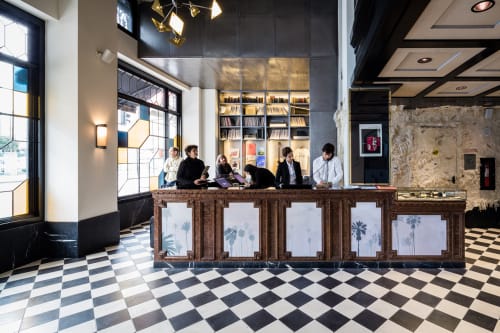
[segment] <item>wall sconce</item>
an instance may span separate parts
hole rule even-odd
[[[97,125],[96,126],[96,148],[106,149],[107,147],[107,125],[105,124],[99,124]]]

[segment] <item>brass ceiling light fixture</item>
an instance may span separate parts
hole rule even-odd
[[[168,40],[173,44],[178,47],[182,45],[185,42],[186,38],[182,36],[184,25],[184,21],[179,14],[178,10],[183,7],[187,7],[192,18],[196,17],[201,11],[201,9],[206,9],[211,11],[211,20],[217,17],[222,13],[222,9],[216,0],[213,0],[211,8],[195,4],[190,1],[186,3],[175,0],[171,0],[170,3],[162,5],[161,0],[154,0],[151,9],[161,17],[161,21],[152,17],[152,21],[154,25],[159,32],[172,32],[173,36]],[[167,13],[165,15],[165,9],[168,9]]]

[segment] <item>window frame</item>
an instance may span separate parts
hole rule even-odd
[[[30,122],[28,134],[28,207],[28,213],[23,215],[0,218],[0,230],[19,226],[44,220],[45,184],[44,159],[45,151],[44,131],[45,123],[45,22],[38,18],[10,4],[0,1],[0,11],[5,17],[24,25],[28,28],[28,60],[24,61],[0,52],[0,60],[5,62],[24,67],[28,69],[28,103],[29,107],[28,111]]]
[[[177,118],[177,135],[179,138],[179,145],[182,145],[181,139],[182,137],[182,131],[181,124],[182,112],[181,108],[182,104],[182,91],[148,74],[143,72],[131,65],[123,61],[119,60],[117,70],[117,80],[118,78],[118,70],[120,69],[151,83],[165,89],[164,94],[166,107],[164,107],[148,102],[136,97],[119,92],[117,94],[118,99],[123,99],[146,106],[149,108],[153,108],[159,111],[165,112],[165,131],[167,140],[172,138],[169,137],[168,122],[168,115],[175,115]],[[151,191],[146,192],[140,192],[128,195],[120,196],[117,194],[118,202],[123,203],[137,198],[150,197],[151,195]],[[169,108],[168,99],[168,91],[175,93],[177,96],[177,100],[176,111]],[[167,146],[163,147],[166,153],[168,151]],[[138,172],[140,175],[140,170]]]

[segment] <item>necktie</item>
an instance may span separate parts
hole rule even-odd
[[[328,166],[329,160],[327,160],[326,163],[326,177],[325,181],[328,182],[329,180],[329,164]]]

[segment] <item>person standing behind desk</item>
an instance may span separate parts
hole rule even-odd
[[[335,148],[333,144],[327,142],[322,149],[322,156],[317,157],[313,162],[313,178],[316,183],[317,187],[338,187],[340,182],[343,177],[343,172],[341,162],[339,158],[334,156],[334,152]]]
[[[251,164],[247,164],[244,168],[245,174],[250,176],[250,178],[247,178],[248,185],[246,185],[246,188],[255,189],[264,189],[270,187],[275,187],[275,178],[273,174],[269,170],[265,168],[259,168]]]
[[[233,171],[231,166],[228,162],[227,164],[227,159],[225,155],[221,154],[220,153],[217,157],[216,162],[216,178],[222,177],[227,178],[232,178],[233,174]]]
[[[293,150],[289,147],[284,147],[282,150],[282,155],[285,159],[278,165],[276,173],[276,187],[280,187],[282,185],[289,185],[302,184],[303,180],[302,176],[300,163],[294,160]]]
[[[203,161],[198,158],[198,146],[194,145],[188,145],[185,149],[186,157],[180,164],[177,174],[177,189],[197,189],[201,188],[207,184],[206,182],[207,174],[201,174],[204,170],[205,166]]]
[[[169,150],[169,158],[167,158],[164,164],[163,170],[165,173],[165,179],[166,183],[165,186],[168,187],[174,186],[176,184],[177,174],[178,169],[180,164],[182,160],[179,155],[179,149],[176,147],[171,147]]]

